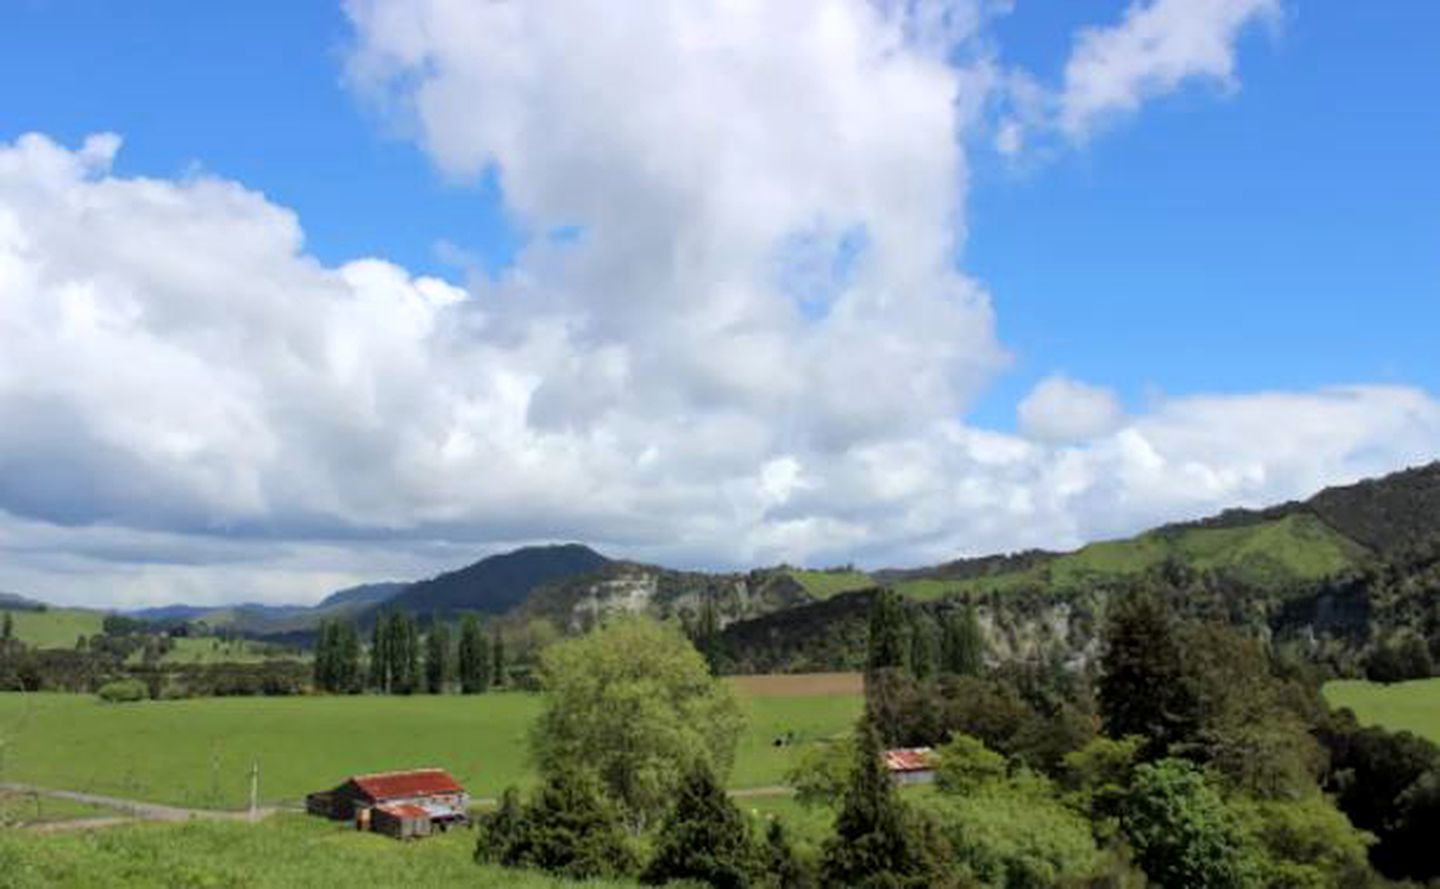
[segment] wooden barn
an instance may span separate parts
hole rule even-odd
[[[452,825],[468,823],[469,795],[450,774],[440,769],[422,769],[354,776],[333,789],[309,794],[305,800],[308,813],[337,820],[353,820],[358,829],[370,830],[403,839],[426,836],[436,831],[444,831]]]

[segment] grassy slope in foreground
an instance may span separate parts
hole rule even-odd
[[[1187,527],[1175,531],[1149,532],[1130,539],[1094,543],[1029,570],[960,580],[920,579],[899,583],[898,590],[917,599],[931,599],[962,591],[1005,591],[1026,586],[1047,587],[1059,590],[1075,588],[1092,581],[1139,575],[1173,558],[1197,570],[1226,570],[1258,586],[1273,587],[1288,581],[1311,581],[1334,575],[1358,563],[1364,550],[1307,513],[1300,513],[1241,527]]]
[[[0,832],[0,887],[7,889],[39,889],[43,887],[284,887],[431,886],[503,885],[512,889],[537,889],[581,885],[552,879],[542,874],[478,866],[472,862],[474,833],[460,830],[422,842],[403,844],[373,833],[362,833],[302,815],[282,815],[261,823],[192,822],[180,824],[146,824],[44,836],[14,831]],[[590,882],[582,885],[595,889],[636,884]]]
[[[43,611],[11,611],[13,621],[15,637],[26,644],[38,648],[74,648],[80,635],[91,636],[101,632],[104,613],[99,611],[53,607]]]
[[[1324,689],[1325,698],[1332,707],[1346,707],[1354,711],[1358,720],[1365,725],[1378,725],[1392,731],[1406,730],[1440,744],[1440,677],[1385,685],[1356,680],[1341,680],[1327,683]]]
[[[298,801],[307,792],[331,786],[349,774],[438,765],[451,770],[477,797],[494,797],[511,783],[525,784],[534,778],[527,757],[527,733],[540,708],[539,697],[512,692],[475,696],[227,698],[106,705],[87,695],[0,693],[0,740],[6,741],[3,779],[197,808],[243,808],[252,760],[261,767],[261,797],[267,801]],[[800,747],[775,747],[773,739],[792,731],[800,744],[847,730],[861,710],[857,694],[790,697],[741,696],[749,717],[729,783],[736,788],[777,785]]]

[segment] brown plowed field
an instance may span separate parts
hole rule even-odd
[[[759,697],[787,697],[825,695],[860,695],[863,691],[863,677],[859,672],[831,673],[791,674],[774,674],[730,677],[730,680],[737,690],[746,696]]]

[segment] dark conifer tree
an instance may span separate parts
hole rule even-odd
[[[824,844],[822,862],[822,882],[824,886],[867,887],[926,887],[932,884],[929,861],[898,797],[890,776],[882,763],[880,736],[869,719],[863,718],[859,727],[854,767],[835,824],[835,834]]]
[[[742,889],[751,883],[761,871],[763,859],[744,817],[706,766],[691,769],[661,827],[654,854],[643,878],[647,883],[662,884],[672,881],[695,881],[723,889]]]
[[[14,632],[13,619],[11,614],[8,610],[4,612],[3,621],[3,626],[0,626],[0,638],[7,642],[14,638]]]
[[[936,674],[939,668],[939,637],[934,619],[924,609],[915,609],[910,615],[908,622],[909,652],[909,660],[911,671],[916,679],[923,680],[928,679]]]
[[[1192,737],[1198,717],[1194,690],[1186,679],[1183,656],[1172,617],[1162,600],[1150,592],[1131,594],[1113,602],[1106,618],[1098,699],[1106,733],[1115,739],[1134,734],[1146,738],[1145,756],[1162,756],[1174,745]]]

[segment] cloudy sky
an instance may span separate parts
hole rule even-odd
[[[794,0],[525,0],[356,0],[338,5],[24,0],[0,10],[0,587],[66,604],[312,600],[353,581],[423,576],[526,541],[584,540],[608,553],[696,568],[778,563],[906,565],[1031,546],[1066,547],[1236,505],[1259,505],[1440,457],[1440,365],[1433,353],[1440,308],[1440,5],[1279,0]]]

